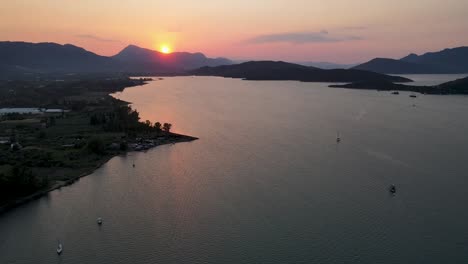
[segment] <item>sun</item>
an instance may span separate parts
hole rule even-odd
[[[163,45],[160,47],[160,51],[165,54],[169,54],[171,51],[170,47],[167,45]]]

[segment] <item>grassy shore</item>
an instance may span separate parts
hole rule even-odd
[[[9,142],[0,145],[0,213],[46,194],[52,190],[71,184],[81,177],[89,174],[113,157],[132,151],[144,150],[165,144],[191,141],[197,138],[170,132],[171,125],[167,123],[163,125],[149,121],[141,122],[137,111],[130,108],[127,103],[111,97],[109,93],[122,90],[126,87],[145,84],[145,80],[131,80],[127,78],[119,79],[54,82],[48,81],[37,81],[25,83],[6,83],[0,84],[0,107],[44,107],[66,109],[67,111],[56,113],[2,115],[0,123],[0,140]],[[1,96],[12,92],[22,93],[22,97]]]

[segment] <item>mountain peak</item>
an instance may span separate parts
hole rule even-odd
[[[167,54],[164,54],[158,51],[139,47],[135,45],[129,45],[117,54],[111,57],[127,64],[132,64],[133,67],[145,67],[151,69],[161,67],[169,69],[173,71],[180,70],[195,69],[204,66],[214,66],[232,64],[232,62],[226,59],[222,58],[211,59],[206,57],[203,53],[175,52]]]
[[[417,54],[413,53],[410,54],[400,59],[401,61],[414,62],[416,61],[419,56]]]
[[[138,46],[133,44],[129,44],[128,46],[123,49],[124,50],[135,50],[144,49]]]

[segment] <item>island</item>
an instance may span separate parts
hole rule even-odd
[[[401,84],[395,83],[388,81],[370,81],[356,82],[345,84],[339,84],[331,85],[328,87],[337,88],[362,89],[368,90],[392,91],[406,91],[419,93],[424,94],[432,94],[445,95],[449,94],[468,95],[468,77],[465,78],[459,79],[438,85],[432,86],[418,86]]]
[[[384,81],[404,83],[407,82],[412,82],[412,80],[403,77],[387,75],[368,71],[351,69],[332,69],[328,70],[279,61],[252,61],[243,63],[231,65],[225,65],[213,67],[204,67],[187,72],[188,75],[205,76],[215,76],[235,78],[239,78],[247,80],[289,80],[307,82],[346,82],[369,81]]]
[[[21,80],[0,82],[0,126],[0,213],[26,202],[39,197],[55,189],[71,184],[80,178],[89,174],[116,155],[123,155],[129,151],[142,151],[164,144],[196,140],[197,138],[171,132],[172,124],[146,120],[142,123],[138,112],[130,107],[129,103],[110,96],[110,94],[134,86],[146,84],[150,79],[132,79],[127,77],[117,76],[103,78],[95,76],[64,76],[63,79],[50,79],[27,81]]]

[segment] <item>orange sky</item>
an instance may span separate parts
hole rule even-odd
[[[38,42],[72,43],[102,55],[113,55],[130,43],[147,48],[159,49],[162,44],[167,44],[175,51],[202,52],[211,57],[223,56],[234,59],[269,59],[295,61],[326,61],[346,63],[361,62],[377,56],[402,57],[411,52],[419,53],[450,47],[468,45],[468,20],[466,16],[468,0],[395,0],[391,1],[385,0],[238,0],[234,1],[210,0],[163,1],[159,0],[98,0],[16,0],[2,3],[0,11],[0,40],[16,40]]]

